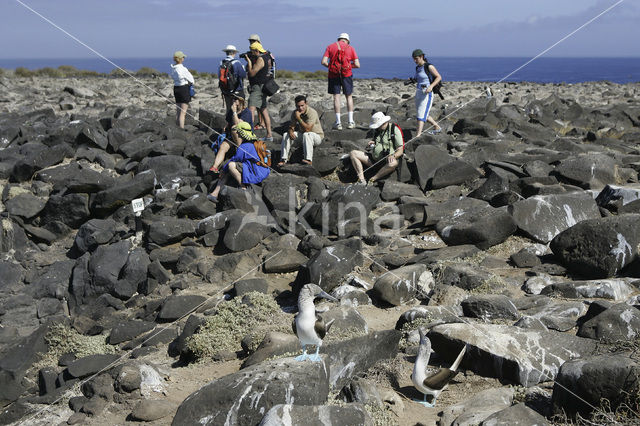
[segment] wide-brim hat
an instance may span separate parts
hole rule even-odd
[[[240,137],[245,141],[254,141],[259,139],[253,132],[250,123],[246,122],[241,122],[236,125],[232,128],[235,129]]]
[[[376,113],[372,115],[371,120],[369,127],[369,128],[373,129],[377,129],[378,128],[385,123],[391,120],[391,117],[386,115],[382,112],[376,112]]]
[[[234,45],[227,45],[222,51],[226,53],[231,51],[236,52],[238,51]]]
[[[340,34],[339,35],[337,39],[339,39],[337,40],[344,39],[350,42],[350,38],[348,33],[342,33]]]

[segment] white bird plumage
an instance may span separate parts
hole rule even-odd
[[[441,368],[434,373],[427,375],[427,367],[432,350],[430,340],[419,328],[420,340],[420,344],[413,371],[411,378],[416,389],[420,391],[424,395],[423,400],[414,400],[428,407],[434,407],[438,396],[442,392],[457,373],[457,369],[463,357],[466,350],[466,344],[462,349],[453,364],[448,368]],[[426,402],[427,395],[431,396],[432,402]]]
[[[324,337],[333,323],[333,320],[325,323],[322,317],[317,314],[314,303],[315,298],[320,297],[336,302],[339,301],[325,292],[318,285],[312,284],[306,284],[301,290],[298,299],[298,313],[295,317],[292,326],[294,332],[298,338],[303,350],[303,354],[295,358],[298,361],[309,359],[313,361],[320,361],[319,352]],[[309,356],[306,349],[307,345],[312,345],[316,346],[316,351],[314,355]]]

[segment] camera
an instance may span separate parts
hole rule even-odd
[[[249,51],[239,54],[239,57],[243,59],[248,60],[248,57],[252,55],[251,51]]]
[[[414,78],[410,78],[408,79],[404,83],[405,86],[412,84],[414,84],[418,81]]]

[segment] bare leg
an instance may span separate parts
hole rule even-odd
[[[237,181],[240,186],[240,187],[244,188],[244,186],[242,183],[242,176],[240,172],[239,172],[237,168],[237,164],[234,162],[229,162],[228,166],[228,170],[232,177]]]
[[[396,169],[399,163],[395,157],[392,163],[388,163],[388,161],[385,157],[385,159],[380,161],[385,161],[385,165],[369,180],[373,182],[376,181],[392,172],[392,171]]]
[[[340,94],[334,94],[333,97],[334,112],[337,114],[340,114],[341,112],[341,105]]]
[[[185,121],[188,105],[189,104],[183,103],[179,103],[181,104],[176,104],[177,106],[177,112],[176,123],[180,128],[184,128]]]
[[[229,150],[230,149],[230,145],[227,141],[223,141],[220,145],[213,164],[212,169],[217,170],[220,166],[224,160],[226,154]]]
[[[424,125],[424,122],[420,120],[418,120],[417,132],[416,136],[418,136],[422,133]]]
[[[260,109],[260,111],[261,116],[262,115],[265,125],[265,127],[267,131],[266,137],[272,137],[271,123],[270,118],[268,111],[268,108],[264,108]]]
[[[254,125],[255,125],[256,121],[256,118],[258,115],[258,119],[260,116],[259,114],[256,116],[256,107],[254,106],[249,106],[249,109],[251,112]]]
[[[428,122],[434,126],[435,130],[440,130],[441,128],[435,120],[430,116],[427,117],[427,122]]]
[[[218,195],[220,191],[226,184],[227,178],[228,180],[228,175],[226,172],[222,172],[216,186],[210,195],[211,195],[217,198]]]
[[[372,165],[367,155],[362,151],[356,150],[352,150],[349,155],[353,166],[356,171],[359,181],[363,183],[366,182],[364,177],[363,164],[368,167]]]
[[[353,98],[352,94],[348,95],[345,95],[346,99],[347,106],[348,112],[352,112],[354,111],[354,107]]]

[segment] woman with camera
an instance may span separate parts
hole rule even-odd
[[[273,141],[271,123],[267,106],[267,96],[263,91],[263,87],[269,78],[269,73],[271,66],[271,61],[267,52],[259,42],[253,42],[250,46],[251,55],[245,54],[239,56],[247,61],[247,72],[249,83],[249,107],[253,114],[257,110],[264,120],[266,131],[265,141],[269,142]]]
[[[186,55],[181,51],[176,51],[173,56],[174,64],[171,65],[171,72],[170,74],[174,81],[174,95],[176,102],[176,123],[180,128],[184,128],[185,120],[189,102],[191,101],[190,86],[194,84],[194,79],[192,75],[189,71],[183,64]]]
[[[416,137],[423,132],[424,123],[427,121],[435,128],[427,132],[431,134],[436,134],[441,132],[441,128],[438,124],[429,114],[433,101],[434,90],[442,80],[441,76],[435,66],[428,63],[422,50],[418,48],[411,53],[416,66],[416,70],[415,75],[412,81],[417,83],[415,98],[418,125]]]

